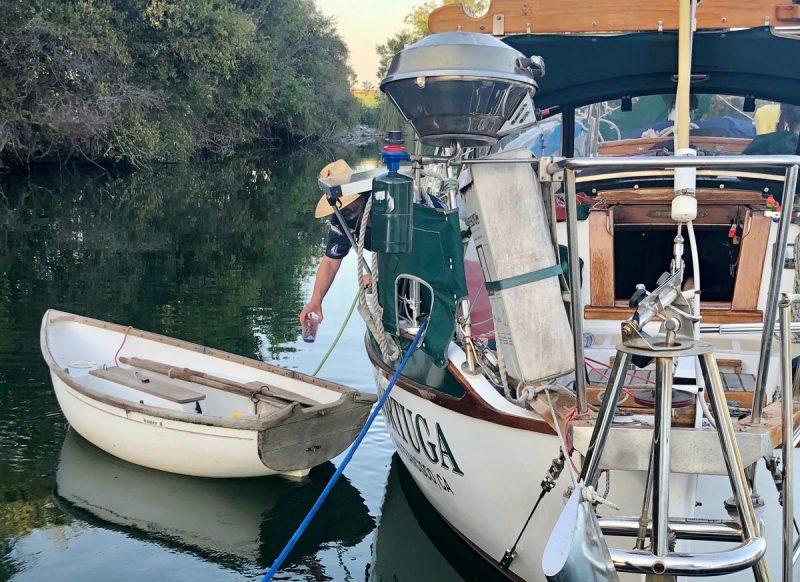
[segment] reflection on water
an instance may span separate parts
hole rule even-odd
[[[463,580],[488,582],[507,579],[498,574],[454,533],[425,498],[400,460],[396,453],[392,459],[384,500],[381,510],[380,524],[376,533],[373,559],[368,580],[372,582],[408,582],[422,580]]]
[[[153,541],[179,551],[192,553],[206,560],[236,569],[253,564],[271,564],[296,527],[299,515],[312,505],[335,469],[330,462],[315,468],[308,477],[300,480],[262,478],[258,479],[202,479],[167,473],[136,466],[111,456],[91,444],[73,431],[68,431],[62,448],[56,475],[55,501],[66,514],[95,526],[124,532],[133,537]],[[323,544],[334,544],[349,547],[358,543],[373,530],[374,523],[360,494],[344,476],[333,490],[327,504],[287,561],[287,566],[291,566]]]
[[[310,290],[311,277],[321,255],[327,225],[313,219],[316,173],[330,159],[343,156],[354,166],[374,155],[373,149],[266,158],[242,157],[213,163],[166,167],[126,176],[94,170],[51,169],[29,177],[0,176],[0,580],[26,581],[58,576],[59,580],[254,580],[267,567],[306,512],[333,469],[332,463],[319,468],[302,482],[273,478],[239,481],[205,481],[154,472],[117,461],[70,433],[56,403],[38,344],[39,321],[45,310],[52,307],[118,322],[308,371],[315,368],[342,320],[355,290],[355,262],[348,257],[326,303],[326,321],[315,344],[299,342],[296,316]],[[390,485],[392,507],[400,508],[398,523],[384,522],[378,535],[374,531],[382,506],[392,448],[380,416],[331,498],[290,557],[282,580],[364,580],[371,566],[377,535],[382,541],[378,564],[408,562],[407,546],[431,558],[391,579],[446,580],[459,578],[420,529],[399,490]],[[355,321],[322,372],[327,378],[373,391],[373,376],[363,351],[363,327]]]

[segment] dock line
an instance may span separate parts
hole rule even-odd
[[[345,456],[342,462],[330,479],[314,504],[284,548],[264,576],[261,582],[269,582],[273,578],[308,526],[313,519],[354,455],[367,433],[388,397],[392,389],[416,348],[427,326],[427,320],[421,324],[417,333],[393,376],[367,420],[364,426]]]

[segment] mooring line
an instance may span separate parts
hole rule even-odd
[[[314,504],[284,548],[264,576],[261,582],[269,582],[273,578],[308,526],[313,519],[354,455],[385,402],[389,394],[409,360],[411,355],[415,351],[427,325],[427,322],[423,322],[409,347],[398,368],[371,413],[359,434],[345,456],[342,462],[330,479]]]

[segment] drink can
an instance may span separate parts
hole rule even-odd
[[[302,340],[308,343],[312,343],[315,341],[319,324],[319,316],[315,313],[311,312],[306,317],[303,323],[302,330]]]

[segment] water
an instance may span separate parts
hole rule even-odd
[[[317,198],[316,173],[323,164],[342,154],[352,165],[376,163],[372,148],[358,150],[271,157],[252,156],[205,164],[162,167],[132,175],[113,175],[97,169],[37,171],[33,177],[4,177],[0,183],[0,506],[0,580],[29,581],[53,577],[62,580],[256,580],[272,562],[333,471],[338,459],[314,470],[308,479],[204,480],[166,474],[123,463],[90,445],[68,428],[54,397],[38,342],[40,318],[51,307],[134,326],[308,372],[316,367],[341,323],[356,291],[354,256],[347,259],[324,305],[325,317],[315,344],[302,343],[297,315],[309,293],[327,229],[311,215]],[[449,561],[458,564],[466,578],[477,579],[460,542],[434,517],[393,455],[393,449],[380,416],[330,499],[289,558],[280,580],[461,580]],[[372,371],[363,349],[363,323],[355,316],[320,376],[364,390],[374,391]]]

